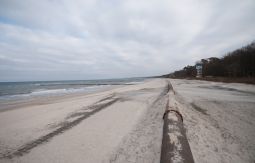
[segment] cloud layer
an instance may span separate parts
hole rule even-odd
[[[170,72],[203,58],[222,55],[229,51],[249,43],[254,40],[255,32],[255,5],[254,0],[228,0],[224,1],[216,0],[207,1],[197,0],[176,1],[164,0],[127,0],[123,1],[115,0],[72,0],[58,0],[38,1],[28,0],[24,1],[12,0],[1,0],[0,5],[0,81],[45,80],[86,79],[111,78],[158,75]]]

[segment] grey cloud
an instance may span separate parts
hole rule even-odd
[[[112,0],[108,1],[100,0],[79,0],[71,1],[67,0],[51,1],[36,1],[1,0],[0,6],[0,81],[9,80],[42,80],[75,79],[107,78],[156,75],[163,74],[193,63],[199,59],[214,56],[220,56],[229,51],[253,41],[255,33],[255,4],[253,0],[228,0],[224,1],[216,0],[205,1],[197,0],[178,1],[156,0],[143,0],[139,1],[133,0],[124,1]]]

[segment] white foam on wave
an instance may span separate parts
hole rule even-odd
[[[22,99],[32,97],[49,96],[55,96],[69,94],[74,93],[91,92],[101,89],[105,87],[107,87],[110,85],[100,85],[96,86],[92,86],[79,88],[74,88],[56,89],[38,89],[30,93],[25,94],[9,95],[4,96],[0,96],[0,100],[11,100]]]
[[[72,88],[56,89],[40,89],[36,90],[29,94],[31,96],[49,95],[62,94],[76,93],[83,92],[93,91],[99,89],[103,87],[106,87],[101,85],[99,86],[92,86],[88,87],[76,88]]]
[[[53,90],[47,89],[40,89],[36,90],[29,94],[28,95],[32,96],[45,95],[50,94],[54,94],[63,93],[67,91],[67,89],[51,89]]]

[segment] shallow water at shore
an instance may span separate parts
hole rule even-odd
[[[66,95],[70,94],[85,93],[89,93],[106,89],[109,87],[117,85],[130,85],[134,84],[141,83],[146,79],[144,78],[127,78],[123,79],[115,79],[93,80],[87,80],[65,81],[43,81],[21,82],[1,82],[0,85],[0,104],[12,101],[22,100],[41,97],[52,97]]]

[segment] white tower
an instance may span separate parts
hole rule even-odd
[[[201,78],[202,76],[202,63],[200,62],[196,62],[196,67],[197,73],[196,77],[198,78]]]

